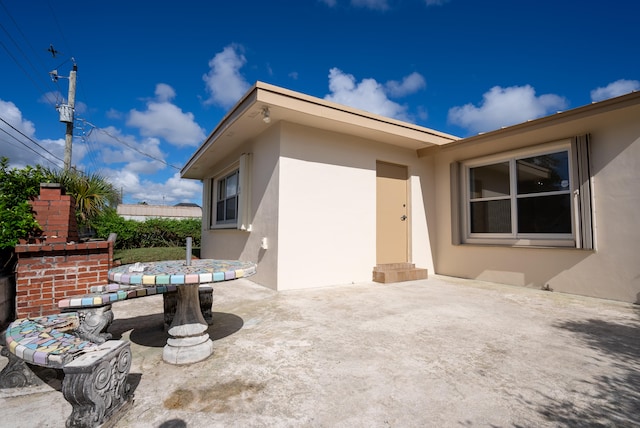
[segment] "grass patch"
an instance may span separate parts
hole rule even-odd
[[[147,262],[169,260],[186,260],[186,247],[154,247],[152,248],[141,248],[121,250],[114,250],[114,260],[118,260],[122,264],[129,264],[139,262]],[[192,257],[195,259],[200,257],[200,248],[192,248]]]

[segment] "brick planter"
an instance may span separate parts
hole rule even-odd
[[[15,248],[18,261],[16,273],[16,314],[18,318],[48,315],[59,312],[57,301],[63,298],[88,293],[91,286],[98,285],[106,285],[108,278],[108,273],[113,257],[112,243],[105,241],[94,241],[96,242],[61,244],[42,244],[20,245]]]
[[[75,213],[75,202],[71,196],[65,194],[60,184],[42,184],[39,198],[31,203],[37,221],[43,229],[42,236],[16,246],[15,250],[18,261],[16,269],[16,318],[43,316],[59,312],[56,301],[68,296],[88,293],[91,286],[98,285],[106,285],[108,280],[108,270],[112,267],[113,253],[113,243],[108,241],[99,241],[79,242]]]

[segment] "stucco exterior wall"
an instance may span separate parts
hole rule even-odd
[[[554,137],[546,135],[546,140],[535,139],[533,134],[474,145],[465,145],[430,156],[435,163],[437,185],[435,198],[437,222],[435,272],[441,274],[537,288],[547,285],[556,291],[637,303],[640,299],[640,231],[637,218],[640,205],[640,122],[632,116],[621,115],[614,120],[595,121],[589,129],[576,130],[576,134],[587,132],[591,134],[591,160],[595,224],[595,250],[548,248],[516,248],[482,245],[453,245],[451,236],[452,224],[450,163],[533,144],[553,141]],[[571,136],[564,134],[556,136],[558,140]]]
[[[278,227],[278,290],[304,288],[370,281],[376,261],[376,160],[407,165],[410,177],[411,211],[410,239],[412,248],[410,257],[417,266],[429,268],[432,264],[426,220],[422,183],[426,175],[427,166],[417,158],[415,151],[288,123],[283,123],[281,138],[280,181]]]
[[[203,184],[203,211],[201,257],[206,258],[247,260],[258,263],[257,274],[251,277],[252,281],[273,289],[277,288],[278,220],[279,152],[279,126],[274,126],[264,133],[258,141],[250,141],[235,150],[212,168],[210,174]],[[250,186],[251,198],[249,219],[251,226],[251,231],[232,229],[210,229],[210,210],[211,198],[210,179],[229,166],[235,163],[243,153],[250,153]],[[261,248],[262,238],[267,238],[268,247],[266,250]]]
[[[281,290],[307,288],[370,281],[376,261],[376,160],[407,165],[409,174],[410,214],[410,260],[418,266],[433,270],[432,252],[427,224],[427,202],[432,198],[433,174],[432,163],[418,158],[415,151],[288,123],[280,122],[261,135],[257,140],[248,142],[234,150],[211,169],[210,176],[203,182],[203,223],[201,256],[207,258],[251,260],[258,263],[258,273],[252,277],[253,281],[273,289]],[[250,231],[231,229],[210,229],[210,179],[238,160],[242,153],[250,153],[251,183]],[[266,238],[267,248],[263,249],[262,240]]]

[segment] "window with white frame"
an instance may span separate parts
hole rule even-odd
[[[210,198],[209,210],[210,228],[215,229],[220,228],[231,229],[235,228],[247,231],[251,229],[249,220],[250,206],[250,173],[249,154],[243,154],[238,161],[223,170],[210,180],[208,185],[210,190],[209,198]]]
[[[567,246],[592,248],[591,235],[590,194],[588,172],[581,166],[588,165],[588,159],[579,159],[586,154],[586,138],[583,145],[578,140],[561,142],[524,150],[466,161],[460,165],[460,189],[462,194],[460,223],[461,231],[460,241],[466,243],[517,245]],[[588,193],[587,198],[576,198],[581,193]]]
[[[239,185],[239,169],[236,169],[231,173],[217,180],[216,192],[215,193],[215,224],[237,224],[238,207]]]

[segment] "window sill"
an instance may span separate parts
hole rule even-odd
[[[539,242],[527,244],[519,243],[508,243],[490,242],[466,241],[456,245],[460,246],[477,247],[500,248],[534,249],[557,250],[571,250],[595,252],[595,249],[591,249],[577,248],[574,242],[569,243],[555,243],[551,244],[546,242]]]
[[[210,232],[221,231],[234,232],[238,232],[247,233],[251,232],[251,229],[239,228],[235,224],[233,225],[224,225],[212,226],[208,229],[206,229]]]
[[[228,230],[232,229],[237,230],[237,224],[233,223],[234,224],[229,223],[231,224],[223,224],[210,226],[209,230]]]

